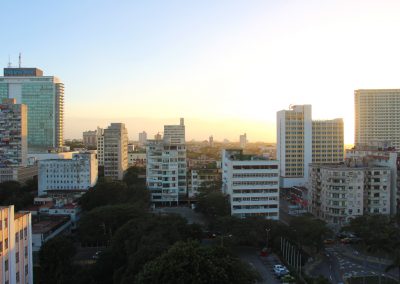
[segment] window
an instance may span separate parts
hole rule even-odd
[[[19,232],[15,233],[15,242],[18,243],[19,239],[19,233],[17,233]]]
[[[24,249],[25,258],[29,257],[28,256],[28,248],[26,245]]]
[[[8,249],[8,239],[7,237],[4,241],[5,245],[5,249]]]
[[[19,272],[16,272],[16,281],[19,282],[20,281],[20,277]]]
[[[8,271],[9,269],[8,264],[8,260],[5,260],[5,271]]]
[[[6,229],[8,226],[8,218],[6,218],[4,219],[5,227]]]
[[[25,274],[26,276],[29,272],[28,268],[28,264],[26,264],[25,267]]]
[[[19,263],[19,252],[17,252],[15,253],[16,263]]]

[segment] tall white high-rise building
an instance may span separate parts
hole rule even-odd
[[[390,141],[395,148],[399,151],[400,149],[400,89],[360,89],[354,91],[355,105],[355,145],[368,145],[371,141],[378,140],[383,140]]]
[[[343,123],[343,119],[323,120],[312,120],[312,109],[311,105],[294,105],[288,110],[282,110],[277,113],[277,158],[280,162],[281,187],[305,186],[308,178],[309,164],[313,162],[324,163],[335,163],[342,162],[344,158],[344,146]]]
[[[146,170],[146,183],[148,188],[151,192],[151,198],[152,202],[167,204],[178,204],[180,195],[186,195],[187,188],[186,171],[186,154],[185,131],[184,119],[181,117],[179,125],[164,125],[164,135],[163,139],[147,140],[146,149],[146,157],[147,161]]]
[[[98,139],[98,147],[102,142],[103,151],[102,155],[104,160],[103,159],[104,171],[104,176],[110,178],[114,180],[122,180],[125,172],[128,167],[128,134],[126,129],[124,123],[112,123],[109,127],[103,131],[103,137]]]
[[[222,155],[222,186],[223,192],[229,196],[231,208],[231,215],[242,218],[260,216],[266,219],[279,220],[279,161],[275,160],[269,160],[265,158],[249,155],[244,155],[242,150],[223,150]]]
[[[15,284],[20,283],[29,284],[33,284],[33,269],[32,246],[32,232],[31,213],[14,213],[14,206],[0,206],[0,220],[1,224],[0,247],[1,251],[0,256],[0,282],[7,284]]]
[[[96,139],[97,143],[97,151],[98,165],[100,166],[104,166],[104,129],[97,127],[96,133],[97,137]]]

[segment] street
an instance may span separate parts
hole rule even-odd
[[[352,277],[373,276],[388,276],[392,278],[397,278],[397,271],[393,270],[385,273],[386,264],[377,263],[368,260],[367,256],[363,256],[349,245],[340,244],[336,244],[325,248],[323,259],[323,261],[310,272],[314,276],[322,275],[329,279],[333,283],[337,283],[344,282],[344,279]]]

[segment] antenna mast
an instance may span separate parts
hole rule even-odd
[[[21,51],[19,54],[19,68],[21,68],[22,61],[21,58]]]
[[[9,57],[8,60],[8,68],[11,68],[12,67],[11,58],[10,60],[10,55],[7,57]]]

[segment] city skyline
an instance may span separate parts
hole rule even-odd
[[[13,29],[5,29],[3,36],[8,45],[0,47],[3,68],[7,66],[9,55],[13,64],[17,65],[18,52],[22,52],[22,66],[40,68],[61,78],[65,85],[65,139],[80,138],[83,131],[114,122],[121,122],[127,125],[130,139],[136,140],[138,133],[144,130],[151,136],[161,130],[164,124],[184,116],[187,122],[187,139],[205,140],[211,134],[217,140],[239,141],[239,134],[247,132],[249,141],[276,142],[275,116],[277,111],[288,108],[289,104],[311,104],[313,108],[313,119],[325,119],[344,118],[345,144],[354,143],[354,89],[390,89],[399,87],[396,67],[400,62],[398,53],[400,42],[395,36],[400,23],[396,13],[400,7],[400,3],[393,1],[370,1],[284,2],[255,1],[250,3],[238,1],[204,1],[200,3],[188,3],[181,1],[144,3],[127,1],[116,4],[106,1],[87,2],[83,3],[57,3],[57,9],[63,10],[61,14],[48,12],[53,5],[37,5],[33,3],[4,3],[4,11],[13,11],[4,15],[5,22],[13,22]],[[27,21],[15,21],[14,10]]]

